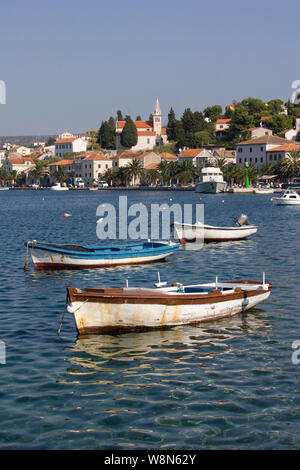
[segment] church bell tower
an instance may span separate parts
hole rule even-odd
[[[162,123],[162,118],[161,111],[158,99],[156,99],[156,101],[153,116],[153,129],[155,133],[156,131],[156,135],[161,135]]]

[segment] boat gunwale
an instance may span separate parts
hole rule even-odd
[[[118,303],[147,304],[179,305],[190,304],[209,304],[238,299],[243,298],[251,297],[265,293],[270,292],[273,287],[271,283],[266,284],[268,286],[265,290],[262,283],[258,281],[251,281],[233,282],[227,281],[226,284],[231,283],[263,286],[260,288],[247,290],[238,286],[232,291],[223,293],[217,289],[213,289],[207,293],[176,293],[172,294],[153,289],[140,288],[125,290],[125,288],[93,288],[81,291],[74,287],[67,287],[67,297],[72,301],[82,301],[102,303],[110,303],[114,304]]]

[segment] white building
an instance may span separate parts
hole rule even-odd
[[[13,152],[17,152],[18,154],[22,156],[26,156],[31,154],[31,149],[27,147],[23,146],[15,146],[12,148]]]
[[[72,137],[68,138],[60,138],[55,141],[55,156],[59,156],[60,158],[64,158],[65,153],[76,153],[85,152],[87,149],[87,144],[83,139],[75,137]]]
[[[277,163],[283,159],[285,158],[289,158],[290,156],[290,152],[295,151],[300,151],[300,144],[296,144],[295,142],[290,142],[279,146],[271,148],[270,150],[267,150],[267,162],[270,163]]]
[[[216,159],[211,151],[203,148],[200,148],[196,149],[187,149],[183,151],[178,155],[178,159],[179,163],[181,163],[185,161],[190,161],[194,166],[198,168],[202,167],[206,165],[206,163],[213,163]]]
[[[236,164],[239,166],[244,166],[245,163],[252,164],[257,167],[269,162],[267,155],[267,151],[286,143],[285,139],[276,136],[270,135],[264,135],[266,136],[259,137],[238,143],[236,147]]]
[[[226,130],[228,130],[230,126],[231,119],[225,118],[221,118],[216,121],[216,125],[215,134],[217,137],[224,137],[226,134]]]
[[[113,163],[112,160],[104,156],[98,152],[93,152],[88,155],[84,155],[80,156],[80,159],[76,159],[73,166],[74,170],[74,174],[75,178],[82,178],[84,182],[85,187],[92,187],[107,170],[112,167]]]
[[[130,149],[130,150],[134,152],[147,149],[151,150],[154,146],[158,145],[162,145],[168,142],[167,139],[166,129],[162,127],[162,116],[161,109],[157,98],[153,114],[153,121],[134,121],[137,131],[138,140],[137,144]],[[116,121],[116,148],[120,149],[124,148],[121,143],[121,135],[126,122],[127,121]]]
[[[20,155],[15,155],[13,156],[8,156],[3,162],[3,168],[9,172],[16,171],[17,173],[18,174],[28,170],[35,168],[35,164],[31,157],[26,156],[24,157]]]
[[[248,131],[251,132],[251,140],[252,138],[261,137],[267,135],[273,135],[273,131],[269,129],[262,127],[257,127],[253,128],[249,128]]]
[[[296,129],[287,129],[281,132],[280,133],[281,136],[288,140],[296,140],[297,133]]]

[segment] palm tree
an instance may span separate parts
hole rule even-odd
[[[110,185],[108,186],[112,186],[113,180],[114,180],[116,176],[116,172],[111,168],[108,168],[105,172],[103,176],[99,175],[99,178],[103,179]]]
[[[218,168],[222,171],[223,174],[226,168],[228,163],[227,162],[226,158],[220,157],[216,159],[216,164]]]
[[[55,171],[54,171],[53,175],[56,180],[61,183],[61,184],[66,182],[67,181],[67,177],[65,167],[64,165],[59,165]]]
[[[300,174],[300,150],[295,150],[297,151],[291,151],[288,153],[286,158],[285,158],[281,161],[280,170],[283,175],[289,177],[295,176],[299,176]]]
[[[40,180],[44,177],[45,173],[45,167],[47,164],[47,162],[36,159],[34,159],[35,167],[34,169],[30,171],[30,176],[36,181],[39,186],[40,184]]]
[[[133,187],[134,186],[136,181],[136,178],[140,177],[143,172],[143,169],[138,159],[134,158],[128,165],[127,167],[128,169],[128,175],[130,178],[132,182]]]
[[[159,164],[158,165],[158,170],[160,174],[164,185],[165,185],[168,180],[169,182],[170,174],[170,170],[168,162],[164,161],[166,160],[161,160]]]
[[[187,161],[183,161],[180,166],[180,170],[178,176],[181,181],[185,184],[193,180],[193,179],[195,172],[195,168],[192,162]]]
[[[2,186],[6,186],[4,185],[9,181],[10,177],[9,172],[3,168],[1,166],[0,171],[0,181]]]
[[[177,182],[181,167],[179,163],[177,161],[175,162],[170,162],[169,165],[168,169],[169,171],[170,185],[176,178],[176,182]]]

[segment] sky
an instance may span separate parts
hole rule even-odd
[[[117,109],[135,119],[138,114],[146,120],[153,111],[156,98],[160,101],[164,124],[171,106],[179,119],[186,108],[201,112],[207,106],[219,104],[224,108],[230,102],[251,96],[267,100],[279,98],[286,102],[292,94],[291,83],[300,78],[299,48],[300,42],[300,0],[254,0],[245,3],[238,0],[215,1],[187,0],[154,0],[147,2],[140,0],[0,0],[0,80],[6,83],[6,104],[0,104],[0,136],[57,134],[66,131],[77,133],[99,128],[102,121],[116,115]]]

